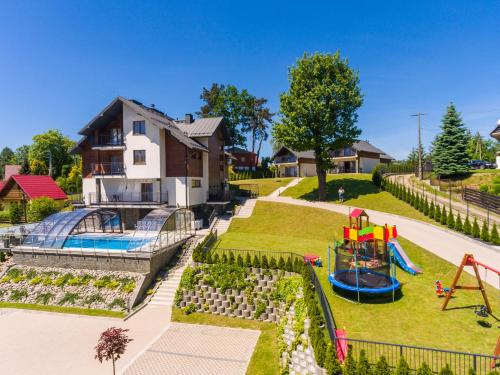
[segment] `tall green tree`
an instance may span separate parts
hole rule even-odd
[[[22,145],[15,150],[14,155],[14,163],[21,166],[20,174],[28,174],[30,170],[29,163],[29,154],[30,146],[28,145]]]
[[[280,96],[280,109],[282,117],[273,127],[273,137],[280,143],[296,151],[314,150],[315,156],[315,161],[318,180],[318,195],[320,200],[324,200],[326,196],[326,172],[331,166],[329,151],[352,145],[361,134],[361,130],[355,126],[358,117],[357,110],[361,107],[363,100],[359,84],[358,74],[349,65],[347,59],[341,58],[339,52],[332,54],[305,54],[289,70],[289,77],[290,85],[289,90]]]
[[[245,88],[240,91],[236,86],[213,83],[210,88],[203,88],[200,97],[204,103],[197,114],[202,117],[224,117],[229,134],[231,146],[241,146],[245,147],[246,139],[241,128],[246,124],[246,118],[245,114],[248,113],[248,107],[251,102],[252,97]]]
[[[6,165],[13,163],[14,159],[14,152],[8,147],[4,147],[0,153],[0,180],[4,179],[5,168],[5,164]]]
[[[52,177],[56,178],[61,175],[62,167],[67,164],[71,164],[73,160],[71,155],[68,153],[75,143],[62,134],[59,130],[51,129],[44,133],[33,136],[33,142],[29,151],[30,166],[35,161],[43,161],[50,170],[50,163],[52,163]]]
[[[442,120],[441,131],[437,136],[433,144],[433,150],[432,159],[434,172],[441,176],[447,177],[464,173],[468,171],[469,156],[467,152],[468,137],[467,130],[464,125],[460,116],[452,102],[447,108],[447,111]]]
[[[247,103],[244,104],[244,117],[242,131],[250,133],[251,145],[251,151],[257,154],[255,167],[257,165],[263,141],[266,141],[269,135],[268,130],[269,126],[271,123],[273,115],[268,107],[266,107],[267,99],[263,98],[257,98],[253,96],[247,97]]]

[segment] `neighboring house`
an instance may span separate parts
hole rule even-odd
[[[224,196],[227,181],[226,160],[224,152],[225,141],[229,138],[222,117],[213,118],[193,119],[192,115],[186,115],[184,121],[177,121],[153,107],[148,107],[137,101],[117,97],[79,132],[83,137],[72,152],[81,154],[83,163],[83,191],[85,204],[92,207],[109,206],[120,208],[128,225],[136,222],[154,207],[163,206],[191,207],[204,204],[209,200],[221,200]]]
[[[389,164],[394,158],[372,145],[366,141],[358,141],[350,147],[331,151],[330,154],[333,167],[328,173],[369,173],[377,164],[384,163]],[[272,156],[273,163],[278,167],[278,175],[282,177],[299,177],[316,176],[315,154],[313,150],[298,152],[283,146]]]
[[[225,150],[231,154],[233,159],[232,164],[234,171],[247,171],[256,169],[257,162],[257,154],[242,148],[234,146],[236,147],[231,147]]]
[[[40,175],[10,175],[6,181],[4,181],[0,190],[0,201],[3,206],[8,206],[13,203],[24,203],[36,198],[47,197],[59,201],[63,201],[67,199],[66,195],[63,191],[50,176]]]
[[[498,141],[500,141],[500,119],[497,121],[495,129],[490,133],[490,136],[494,138]],[[500,169],[500,152],[497,152],[496,155],[496,161],[497,169]]]

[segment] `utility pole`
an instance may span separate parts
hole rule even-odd
[[[423,113],[418,112],[418,113],[411,116],[419,118],[418,119],[418,177],[421,181],[423,178],[423,162],[422,157],[423,157],[422,153],[421,132],[421,116],[423,116],[427,114]]]

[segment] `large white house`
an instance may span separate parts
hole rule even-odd
[[[82,155],[83,169],[83,192],[85,204],[92,207],[111,206],[120,209],[126,223],[134,223],[152,209],[158,206],[192,207],[204,204],[211,200],[219,201],[224,199],[227,178],[226,157],[223,149],[228,135],[222,117],[195,119],[188,114],[183,121],[177,121],[152,106],[148,107],[137,101],[117,97],[84,127],[79,133],[83,136],[73,151]]]
[[[384,163],[390,163],[394,158],[372,145],[367,141],[357,141],[350,147],[330,151],[331,160],[333,167],[328,173],[369,173],[377,164]],[[313,150],[298,152],[283,146],[272,157],[274,163],[278,168],[278,175],[284,177],[299,177],[316,176],[315,154]]]

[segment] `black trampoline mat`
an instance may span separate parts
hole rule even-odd
[[[389,277],[382,274],[372,273],[358,273],[358,278],[359,288],[375,288],[373,289],[389,287],[392,283]],[[356,279],[356,271],[339,272],[334,276],[336,280],[344,284],[355,287],[357,286]]]

